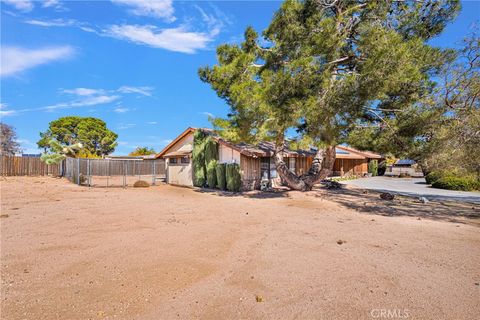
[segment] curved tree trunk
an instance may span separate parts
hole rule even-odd
[[[323,149],[318,150],[314,158],[311,166],[307,174],[299,176],[291,172],[283,160],[282,154],[283,148],[283,140],[280,145],[279,143],[276,144],[275,159],[276,169],[282,179],[289,188],[301,191],[308,191],[312,189],[314,185],[326,178],[332,172],[336,155],[335,146],[329,146]]]

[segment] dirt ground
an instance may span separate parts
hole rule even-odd
[[[480,312],[480,208],[476,205],[442,202],[419,203],[407,198],[390,201],[379,200],[378,194],[351,189],[336,191],[317,190],[307,193],[289,192],[232,194],[202,191],[164,185],[142,189],[96,188],[79,187],[60,178],[5,178],[1,182],[1,319],[312,319],[477,319]]]

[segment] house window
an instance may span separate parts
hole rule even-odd
[[[177,164],[178,162],[177,163],[177,158],[170,158],[169,161],[170,164]]]
[[[185,156],[181,158],[181,162],[182,164],[186,164],[190,163],[190,158],[187,156]]]

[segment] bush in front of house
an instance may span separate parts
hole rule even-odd
[[[371,173],[373,177],[378,175],[378,161],[376,160],[371,160],[368,164],[368,173]]]
[[[206,183],[206,179],[205,156],[205,147],[204,149],[206,137],[205,133],[201,130],[197,130],[194,132],[193,147],[192,156],[193,178],[193,185],[199,187],[203,187]]]
[[[206,171],[207,179],[207,183],[210,188],[215,188],[217,185],[217,173],[216,175],[217,160],[211,160],[207,165],[207,173]]]
[[[218,146],[217,142],[211,137],[209,136],[205,139],[204,144],[204,154],[205,164],[207,167],[209,163],[213,160],[217,160],[218,158]]]
[[[236,192],[240,191],[241,185],[241,183],[240,168],[238,164],[233,163],[231,164],[227,164],[226,167],[226,172],[227,190]]]
[[[437,172],[431,172],[426,175],[425,178],[427,184],[432,184],[443,176],[441,172],[435,171]]]
[[[452,190],[467,191],[480,190],[480,183],[479,179],[473,176],[460,176],[446,175],[439,178],[432,183],[432,187],[436,188]]]
[[[223,163],[217,163],[216,169],[217,187],[217,188],[221,190],[225,190],[226,188],[226,165]]]

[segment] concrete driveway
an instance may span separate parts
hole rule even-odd
[[[403,178],[385,177],[381,177],[361,178],[359,179],[343,181],[340,183],[366,189],[395,193],[403,195],[419,197],[422,196],[430,200],[455,200],[459,201],[480,203],[480,192],[473,192],[455,191],[432,188],[430,185],[427,185],[424,178]]]

